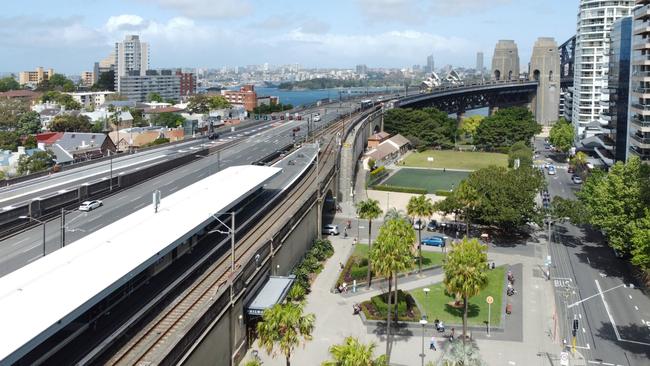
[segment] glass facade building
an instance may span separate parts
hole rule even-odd
[[[634,11],[633,38],[632,77],[632,96],[631,111],[632,117],[630,123],[630,146],[629,151],[630,155],[639,156],[644,162],[650,162],[650,0],[636,0],[637,7]]]

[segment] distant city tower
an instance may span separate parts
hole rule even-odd
[[[530,63],[529,78],[538,82],[537,95],[533,103],[533,109],[538,123],[547,125],[558,120],[558,116],[560,92],[560,57],[557,42],[552,38],[541,37],[535,42]]]
[[[483,74],[484,66],[484,56],[483,52],[477,52],[476,67],[476,69],[477,73],[482,74]]]
[[[494,80],[519,80],[519,58],[517,44],[512,40],[499,40],[495,48],[492,63],[492,73],[491,78]]]

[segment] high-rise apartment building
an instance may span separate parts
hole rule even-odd
[[[575,47],[576,37],[574,36],[559,46],[560,62],[560,70],[561,88],[559,110],[559,117],[563,117],[568,121],[572,121],[573,95],[574,88],[573,87],[575,56]],[[564,80],[571,80],[565,83]]]
[[[608,87],[601,91],[601,102],[602,112],[600,122],[601,133],[595,136],[594,150],[605,165],[610,166],[619,161],[626,162],[629,149],[629,103],[631,79],[632,33],[632,17],[625,17],[614,22],[609,36],[610,40],[610,45],[608,75]]]
[[[145,75],[141,75],[137,70],[130,71],[128,75],[120,76],[121,84],[118,92],[130,101],[141,102],[146,101],[151,93],[157,93],[165,100],[171,100],[178,101],[181,96],[180,90],[181,86],[180,82],[181,78],[172,70],[148,70]]]
[[[476,65],[476,69],[478,73],[482,74],[484,69],[484,53],[482,52],[477,52]]]
[[[630,128],[630,146],[629,150],[630,156],[638,156],[645,162],[650,162],[650,0],[636,0],[638,6],[634,12],[632,48],[633,46],[632,67],[631,113]]]
[[[368,71],[367,65],[363,64],[360,64],[356,66],[356,71],[357,75],[367,75]]]
[[[115,69],[116,87],[119,91],[121,87],[120,77],[128,75],[134,76],[132,75],[139,73],[140,76],[145,76],[146,72],[149,68],[149,48],[147,43],[141,42],[138,35],[127,35],[124,41],[115,44]]]
[[[577,140],[581,140],[594,135],[600,132],[599,120],[602,109],[601,104],[601,91],[607,87],[607,78],[609,47],[608,37],[613,23],[618,19],[630,15],[634,0],[610,0],[606,1],[580,0],[577,24],[575,56],[575,64],[572,120],[576,131]]]
[[[197,80],[195,73],[186,73],[181,70],[176,70],[176,76],[178,76],[180,80],[180,93],[181,97],[187,97],[196,94]]]
[[[433,72],[434,72],[435,68],[434,57],[433,55],[429,55],[428,57],[427,55],[427,62],[425,70],[426,73],[429,74]]]

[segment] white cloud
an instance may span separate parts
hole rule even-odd
[[[356,0],[359,9],[369,22],[373,23],[390,22],[407,23],[419,23],[438,16],[456,16],[469,13],[473,13],[513,2],[513,0]]]
[[[512,0],[432,0],[432,15],[453,15],[453,16],[476,12],[511,3],[514,1]]]
[[[38,18],[23,16],[6,18],[0,17],[0,45],[5,45],[15,47],[23,47],[26,45],[33,48],[52,48],[73,46],[79,44],[86,46],[95,46],[102,43],[103,35],[97,30],[82,24],[82,17],[54,18]]]
[[[147,27],[148,23],[141,17],[137,15],[125,14],[114,16],[109,17],[109,18],[105,25],[105,29],[109,32],[126,31],[139,31]]]
[[[390,64],[410,65],[415,60],[423,58],[433,50],[437,53],[461,54],[474,47],[469,41],[455,37],[447,37],[411,30],[385,32],[376,34],[345,35],[328,33],[324,34],[307,33],[298,29],[286,34],[269,40],[269,45],[273,47],[282,47],[313,56],[314,61],[325,59],[352,62],[362,61],[371,64],[385,65]]]
[[[151,3],[155,3],[164,8],[168,8],[178,12],[186,17],[193,18],[212,18],[216,19],[233,18],[238,18],[252,13],[253,7],[248,0],[139,0]]]

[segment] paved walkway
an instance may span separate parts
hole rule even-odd
[[[543,278],[539,266],[545,257],[543,250],[539,249],[534,257],[493,253],[489,253],[489,259],[499,265],[512,265],[521,264],[522,274],[519,284],[524,287],[517,296],[522,296],[523,309],[514,309],[514,312],[523,312],[523,343],[520,339],[508,340],[498,340],[504,337],[495,334],[489,338],[480,332],[473,332],[483,358],[489,365],[559,365],[559,352],[561,348],[553,338],[554,320],[554,298],[550,283]],[[296,365],[317,365],[329,358],[328,349],[331,345],[341,343],[346,336],[353,336],[366,343],[373,342],[377,345],[376,351],[377,355],[385,352],[386,341],[382,330],[365,326],[359,316],[352,315],[352,305],[386,290],[381,288],[361,289],[356,294],[348,293],[345,297],[330,291],[339,275],[339,263],[344,263],[352,250],[352,241],[335,236],[332,240],[335,248],[335,254],[326,264],[325,268],[312,285],[312,292],[307,299],[306,312],[316,314],[316,323],[313,340],[307,343],[304,348],[295,349],[291,362]],[[413,332],[407,331],[394,338],[391,361],[392,365],[417,365],[421,363],[422,334],[419,330]],[[434,273],[428,277],[419,278],[414,275],[401,280],[399,287],[406,290],[433,284],[442,281],[442,275]],[[427,349],[429,340],[434,333],[432,329],[425,329],[425,362],[438,360],[442,355],[440,347],[435,351]],[[265,366],[284,365],[284,360],[280,355],[274,359],[261,350],[259,354]],[[438,347],[446,340],[438,337]],[[258,349],[257,342],[250,349]]]

